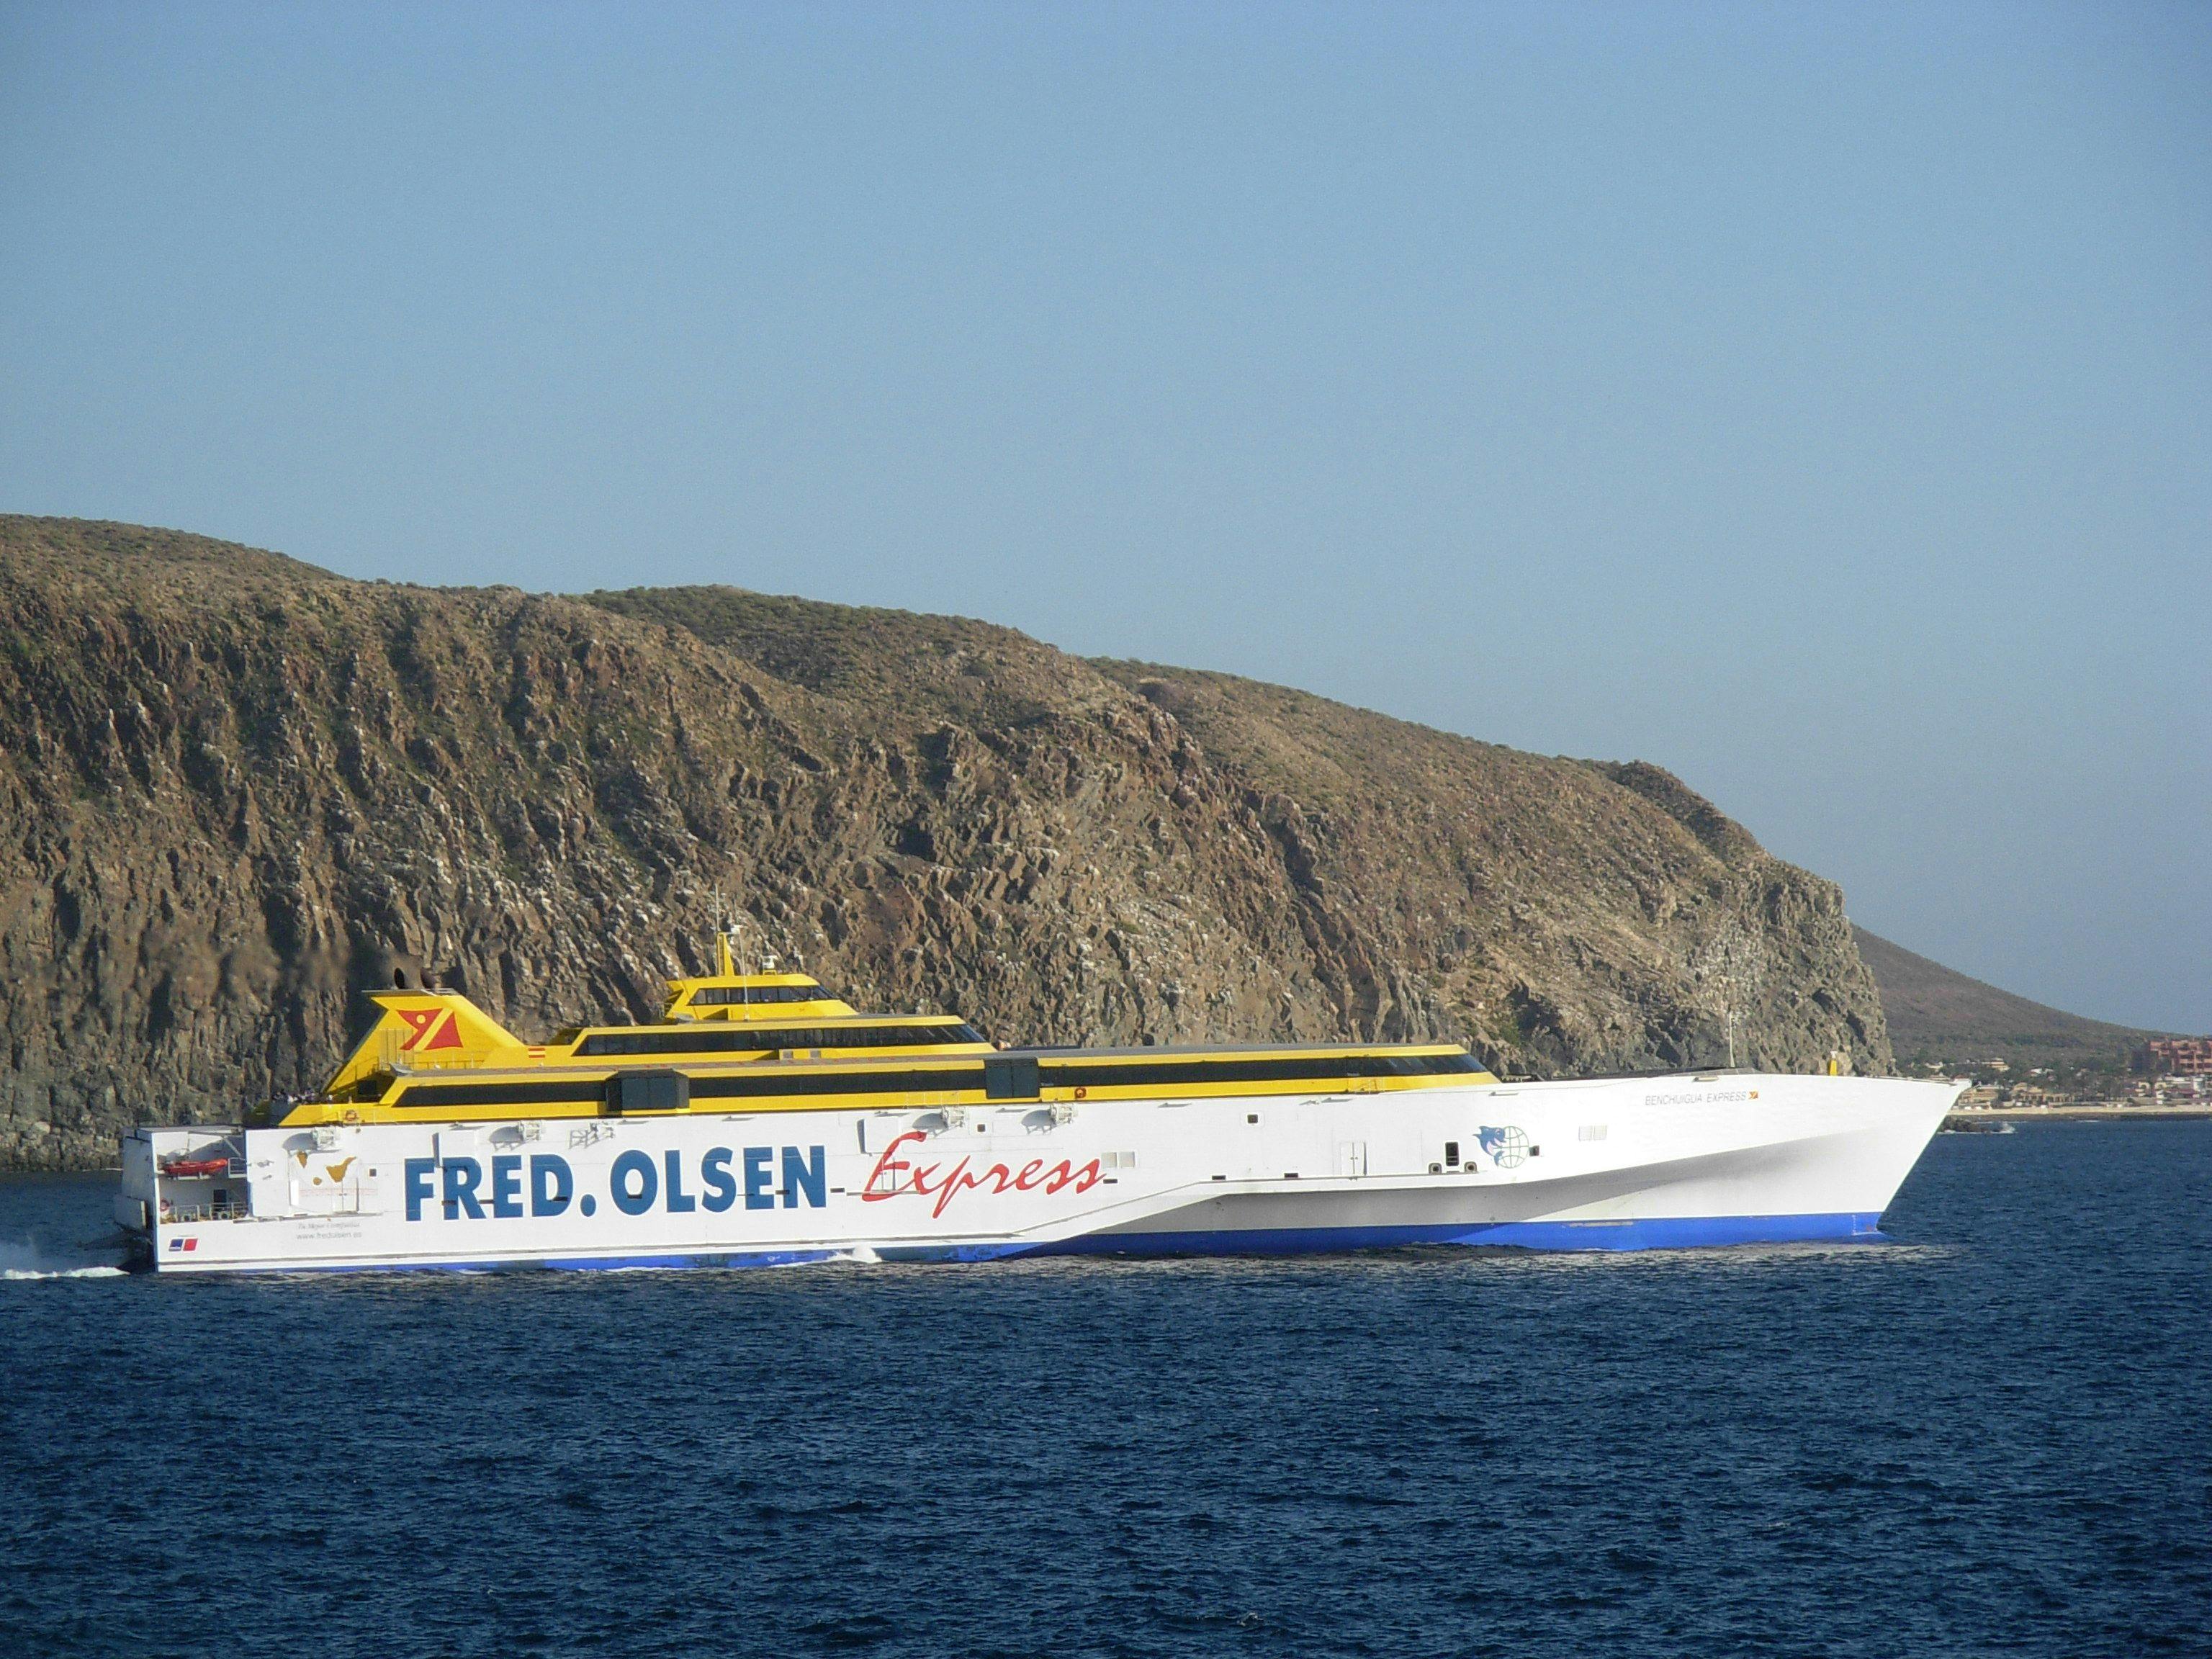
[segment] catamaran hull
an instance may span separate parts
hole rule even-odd
[[[380,1123],[299,1129],[147,1129],[127,1138],[118,1215],[152,1267],[165,1272],[783,1264],[852,1259],[975,1261],[1043,1254],[1250,1255],[1443,1244],[1562,1249],[1620,1249],[1869,1237],[1956,1096],[1953,1086],[1881,1079],[1730,1074],[1439,1088],[1395,1093],[715,1113],[457,1124]]]

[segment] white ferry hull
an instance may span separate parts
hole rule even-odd
[[[1428,1244],[1609,1249],[1869,1237],[1957,1092],[1949,1085],[1879,1079],[1735,1075],[1461,1086],[1332,1096],[1008,1104],[928,1110],[819,1109],[525,1121],[489,1125],[388,1123],[258,1130],[143,1129],[126,1139],[118,1218],[161,1272],[782,1264],[842,1259],[984,1260],[1031,1254],[1208,1255],[1291,1252]]]

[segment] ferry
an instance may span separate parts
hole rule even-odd
[[[779,1265],[840,1261],[982,1261],[1036,1255],[1208,1255],[1445,1244],[1579,1250],[1867,1238],[1954,1103],[1956,1084],[1732,1071],[1530,1083],[1500,1080],[1455,1043],[1376,1043],[1116,1048],[1001,1048],[955,1015],[865,1016],[802,973],[739,971],[724,937],[715,973],[672,980],[659,1021],[566,1030],[544,1043],[526,1043],[459,993],[397,982],[374,994],[376,1022],[318,1094],[236,1125],[139,1127],[125,1137],[116,1213],[138,1263],[162,1273]]]

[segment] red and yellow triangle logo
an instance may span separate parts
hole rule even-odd
[[[450,1010],[432,1008],[428,1009],[403,1009],[395,1011],[411,1030],[412,1035],[400,1045],[403,1051],[410,1052],[462,1047],[456,1015]]]

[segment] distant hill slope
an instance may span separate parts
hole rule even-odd
[[[354,581],[278,556],[175,532],[0,516],[0,1164],[78,1164],[112,1158],[117,1127],[141,1117],[226,1116],[270,1092],[314,1087],[343,1049],[363,989],[408,957],[431,964],[520,1032],[656,1012],[661,977],[703,965],[712,928],[729,914],[866,1006],[961,1011],[997,1036],[1041,1042],[1451,1037],[1516,1073],[1713,1064],[1732,1009],[1748,1061],[1803,1070],[1839,1048],[1869,1070],[1890,1063],[1880,1002],[1832,884],[1781,862],[1665,772],[1527,755],[1226,675],[1081,659],[992,624],[698,587],[562,597]]]
[[[1878,984],[1894,1053],[1901,1064],[1923,1060],[1954,1061],[2002,1058],[2016,1066],[2124,1058],[2157,1033],[2102,1023],[2048,1007],[1967,976],[1856,927],[1857,948]]]

